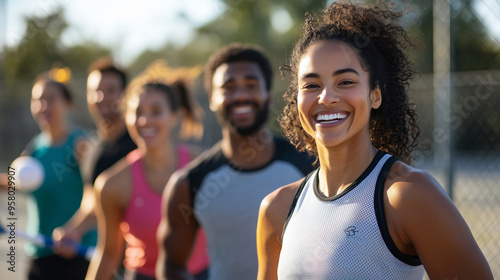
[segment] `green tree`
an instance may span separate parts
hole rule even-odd
[[[316,11],[324,7],[324,2],[309,0],[297,2],[293,2],[282,0],[269,1],[265,0],[220,0],[224,7],[222,14],[215,19],[197,28],[191,41],[182,46],[169,44],[159,51],[146,51],[134,61],[131,68],[135,69],[145,66],[144,59],[150,62],[157,56],[164,58],[173,66],[188,66],[205,63],[209,55],[218,48],[233,42],[256,44],[263,47],[273,62],[277,66],[283,63],[283,59],[288,56],[294,41],[298,39],[306,11]],[[277,22],[273,26],[273,18],[280,17],[286,19],[287,26],[276,29]]]
[[[19,43],[15,46],[5,48],[3,54],[3,63],[5,76],[5,90],[8,97],[22,99],[29,95],[29,88],[36,77],[41,73],[50,70],[54,65],[67,66],[72,70],[74,76],[85,76],[88,65],[91,61],[101,56],[110,55],[110,50],[101,46],[95,42],[89,41],[79,45],[71,46],[65,46],[61,40],[61,35],[68,26],[64,16],[64,12],[60,7],[58,9],[46,15],[29,17],[25,17],[26,28]]]
[[[62,15],[62,11],[60,9],[46,16],[25,18],[26,28],[19,45],[5,49],[4,59],[4,63],[6,71],[5,76],[7,84],[11,85],[17,80],[32,80],[43,70],[49,69],[54,61],[61,60],[60,47],[59,39],[63,31],[68,26]]]
[[[272,62],[275,73],[273,96],[273,103],[275,107],[272,114],[277,115],[283,106],[281,96],[287,87],[287,82],[280,79],[278,67],[284,64],[291,51],[293,44],[298,38],[302,29],[301,27],[304,22],[304,16],[307,11],[314,12],[324,8],[324,2],[313,0],[294,1],[278,0],[271,1],[265,0],[220,0],[225,9],[220,16],[196,29],[191,41],[184,46],[168,45],[160,51],[148,51],[143,53],[131,66],[134,72],[140,71],[157,56],[166,59],[171,66],[191,66],[205,63],[210,55],[217,49],[230,43],[237,42],[255,44],[263,47]],[[269,119],[275,119],[274,115]]]
[[[500,69],[500,43],[493,38],[484,24],[480,19],[474,8],[474,1],[457,1],[458,5],[454,11],[455,15],[453,22],[453,29],[455,52],[455,71],[468,71],[481,70]]]

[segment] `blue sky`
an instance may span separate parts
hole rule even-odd
[[[17,44],[23,35],[25,27],[23,17],[29,15],[44,15],[49,13],[59,6],[64,8],[69,27],[63,35],[63,42],[69,46],[90,39],[112,48],[116,53],[117,59],[124,64],[128,63],[145,49],[154,49],[160,47],[168,41],[182,43],[188,41],[192,35],[193,27],[206,23],[223,12],[225,7],[216,0],[148,0],[144,1],[136,0],[122,0],[118,1],[96,0],[75,1],[67,0],[0,0],[2,12],[0,16],[0,25],[4,25],[0,32],[4,36],[0,38],[1,45],[6,44],[10,46]]]
[[[69,0],[0,0],[0,46],[6,44],[11,46],[17,44],[24,32],[24,17],[30,15],[43,15],[49,13],[58,6],[62,6],[65,10],[66,18],[70,26],[63,35],[64,44],[71,45],[90,39],[113,49],[117,60],[126,65],[145,49],[152,49],[159,48],[168,41],[181,44],[189,40],[193,34],[192,29],[215,18],[221,14],[226,7],[217,0],[122,0],[118,1],[98,0],[73,1]],[[500,0],[476,0],[476,10],[485,23],[490,28],[490,32],[500,43]],[[465,0],[454,0],[455,5]]]

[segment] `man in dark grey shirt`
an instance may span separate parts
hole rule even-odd
[[[274,137],[266,124],[269,109],[272,72],[269,61],[257,47],[234,44],[220,50],[210,57],[205,70],[205,86],[209,94],[210,109],[215,113],[222,128],[222,140],[192,162],[185,168],[172,176],[164,192],[163,201],[163,218],[158,230],[159,243],[161,248],[157,266],[157,278],[162,279],[190,279],[185,269],[195,238],[197,230],[200,226],[205,230],[211,264],[209,270],[209,279],[256,279],[258,268],[256,245],[256,227],[260,203],[265,196],[279,187],[300,179],[312,170],[312,159],[295,151],[293,147],[285,141]]]

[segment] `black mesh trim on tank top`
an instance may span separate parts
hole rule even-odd
[[[398,159],[394,157],[390,157],[386,162],[382,168],[378,177],[377,182],[375,187],[374,202],[375,213],[380,232],[385,243],[390,252],[398,259],[406,264],[413,266],[418,266],[423,264],[418,257],[419,256],[414,256],[405,254],[400,251],[392,239],[389,232],[387,222],[385,215],[384,206],[384,184],[388,173],[391,167]]]
[[[344,190],[339,194],[329,197],[326,196],[319,191],[319,176],[315,176],[312,187],[317,198],[322,201],[333,201],[343,196],[348,193],[352,190],[364,180],[373,170],[385,154],[385,152],[378,150],[375,156],[370,164],[360,176]]]

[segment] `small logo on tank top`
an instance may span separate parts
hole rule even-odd
[[[348,237],[352,237],[356,235],[357,231],[358,233],[359,231],[355,229],[357,228],[355,226],[351,226],[347,228],[344,231]]]

